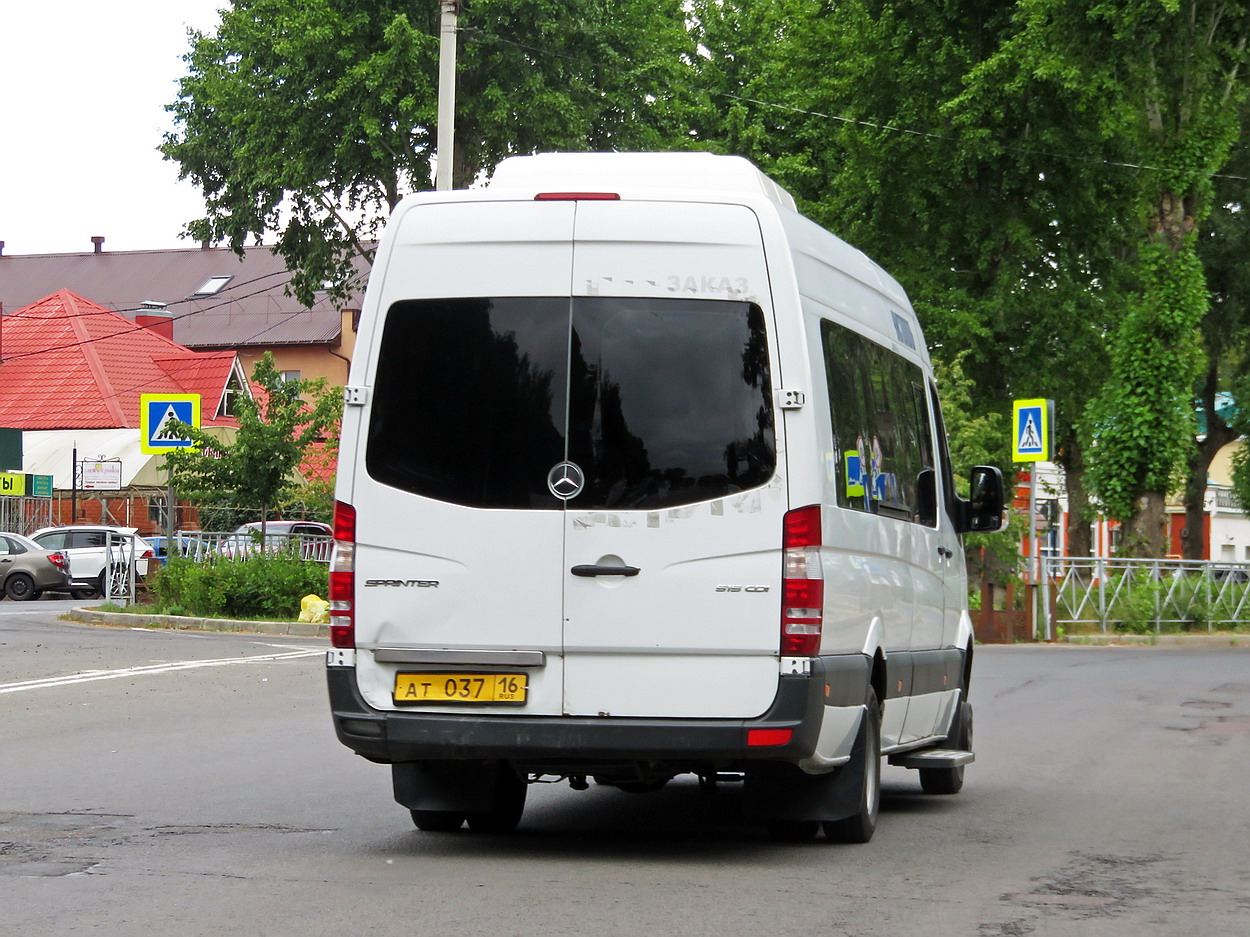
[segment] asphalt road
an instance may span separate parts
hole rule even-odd
[[[877,837],[865,846],[775,844],[739,815],[739,794],[730,787],[710,797],[680,780],[657,794],[632,795],[604,788],[535,787],[519,832],[510,837],[418,833],[390,796],[388,769],[364,762],[336,743],[328,720],[320,641],[120,629],[58,622],[53,603],[0,603],[0,935],[325,935],[338,934],[533,935],[951,935],[955,937],[1243,935],[1250,906],[1250,649],[984,647],[977,650],[973,693],[978,757],[959,796],[926,797],[912,772],[888,767]]]

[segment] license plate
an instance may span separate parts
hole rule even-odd
[[[397,704],[452,703],[523,703],[526,698],[528,675],[523,673],[491,674],[457,673],[398,673],[395,678],[394,699]]]

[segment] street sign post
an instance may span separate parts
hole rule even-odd
[[[146,454],[156,454],[167,453],[175,449],[189,449],[195,446],[193,441],[178,433],[170,424],[181,423],[196,429],[200,428],[200,394],[142,394],[140,408],[141,434],[141,451]],[[175,500],[172,465],[170,465],[167,489],[167,504],[165,529],[168,545],[173,543]]]
[[[1013,401],[1012,440],[1013,461],[1034,463],[1053,460],[1054,401],[1050,399],[1020,399]],[[1030,474],[1029,509],[1029,576],[1032,593],[1033,626],[1036,631],[1038,624],[1038,587],[1041,582],[1041,554],[1037,525],[1037,468],[1035,464]],[[1047,608],[1045,638],[1050,640],[1050,616]]]

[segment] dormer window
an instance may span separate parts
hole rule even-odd
[[[237,417],[236,402],[238,395],[242,392],[240,382],[236,373],[232,373],[222,394],[217,414],[218,417]]]
[[[198,298],[204,298],[216,295],[233,279],[233,275],[217,275],[208,278],[201,286],[188,297],[193,299]]]

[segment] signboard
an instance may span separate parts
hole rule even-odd
[[[141,394],[140,406],[141,451],[145,454],[161,454],[174,449],[193,448],[193,442],[176,434],[170,424],[180,422],[198,429],[200,425],[200,394]]]
[[[80,460],[81,479],[80,488],[84,490],[119,490],[122,486],[122,464],[120,460],[100,460],[94,461]]]
[[[0,473],[0,496],[15,497],[30,497],[51,498],[53,494],[53,476],[18,473]]]
[[[26,493],[26,483],[27,475],[19,473],[0,473],[0,496],[24,496]]]
[[[1054,401],[1046,399],[1013,400],[1013,431],[1012,446],[1013,462],[1051,461],[1053,455],[1052,448]]]

